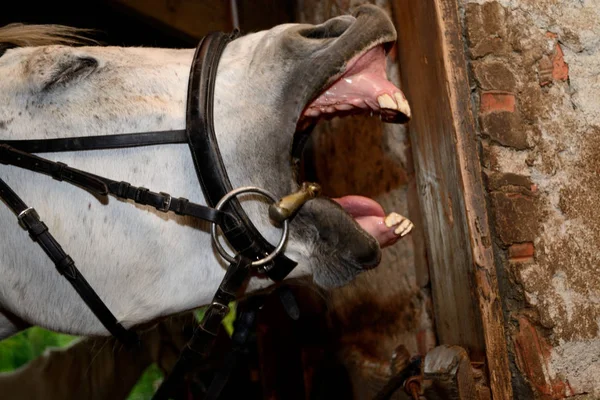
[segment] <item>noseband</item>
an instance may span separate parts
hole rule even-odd
[[[56,179],[79,186],[99,196],[113,195],[118,198],[132,200],[138,204],[149,205],[162,212],[173,212],[211,222],[211,233],[221,255],[230,262],[226,273],[193,337],[184,348],[175,367],[156,393],[153,399],[166,399],[181,376],[194,364],[206,358],[218,333],[223,319],[229,312],[228,304],[236,299],[236,294],[252,274],[262,273],[274,281],[282,281],[297,264],[282,253],[287,236],[288,217],[282,218],[284,232],[278,247],[271,245],[258,231],[247,216],[236,197],[240,193],[252,192],[262,194],[276,204],[277,199],[270,193],[256,187],[245,187],[234,190],[228,177],[215,136],[213,114],[215,84],[219,60],[227,44],[239,36],[238,30],[229,35],[219,32],[209,34],[200,41],[193,59],[188,86],[186,120],[186,129],[182,130],[54,139],[0,141],[0,163],[16,166],[49,175]],[[120,182],[83,171],[31,154],[49,152],[94,150],[166,144],[188,143],[207,206],[196,204],[184,198],[175,198],[164,192],[154,192],[142,187],[136,187],[126,182]],[[73,259],[69,257],[53,237],[34,209],[27,206],[4,181],[0,178],[0,197],[17,216],[19,224],[28,231],[32,240],[40,245],[54,263],[58,271],[67,279],[109,332],[128,347],[140,346],[138,336],[121,325],[78,270]],[[217,240],[216,226],[221,228],[223,234],[236,252],[233,256],[226,253]],[[212,390],[215,399],[219,391]]]

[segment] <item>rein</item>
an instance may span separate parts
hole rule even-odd
[[[205,36],[197,47],[191,67],[187,96],[186,129],[182,130],[54,139],[0,141],[0,163],[19,167],[51,176],[55,179],[73,184],[100,196],[112,195],[118,198],[132,200],[137,204],[149,205],[162,212],[171,212],[211,222],[211,234],[219,252],[230,263],[225,275],[192,338],[184,348],[174,368],[155,393],[154,400],[168,398],[183,375],[195,364],[206,358],[220,329],[222,321],[229,311],[229,302],[236,300],[236,294],[252,273],[263,273],[276,282],[284,279],[297,264],[282,253],[288,234],[289,217],[306,201],[319,194],[318,186],[300,195],[294,194],[279,200],[266,190],[254,187],[232,188],[216,140],[213,118],[214,92],[218,63],[227,44],[240,36],[237,29],[231,34],[216,32]],[[169,193],[151,191],[147,188],[134,186],[127,182],[120,182],[73,168],[63,163],[52,161],[29,153],[94,150],[167,144],[188,143],[207,206],[196,204],[185,198],[174,198]],[[0,197],[15,214],[21,227],[28,231],[32,240],[40,245],[54,263],[58,271],[66,278],[108,331],[129,348],[141,345],[137,334],[123,327],[77,269],[74,262],[53,237],[48,228],[41,220],[34,208],[28,207],[4,181],[0,178]],[[249,192],[258,193],[273,201],[270,212],[283,226],[283,234],[277,247],[273,246],[259,233],[242,208],[235,196]],[[217,225],[236,252],[232,257],[220,245],[216,236]],[[222,377],[213,381],[206,398],[216,399],[225,383]],[[289,299],[283,301],[296,315],[295,302]]]

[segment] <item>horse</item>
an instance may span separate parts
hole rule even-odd
[[[280,197],[297,190],[300,184],[289,151],[297,134],[321,119],[371,113],[388,123],[407,123],[411,110],[403,93],[386,78],[386,55],[396,41],[396,29],[387,14],[377,6],[363,5],[350,14],[332,18],[319,25],[289,23],[242,35],[227,44],[219,61],[214,92],[214,127],[224,164],[233,187],[258,186]],[[42,139],[184,129],[186,122],[186,93],[194,49],[123,47],[98,45],[78,29],[55,25],[42,26],[13,24],[0,28],[0,140]],[[124,327],[131,328],[208,305],[225,272],[226,263],[216,253],[208,225],[180,215],[160,213],[153,208],[115,199],[102,199],[78,188],[26,170],[0,163],[0,177],[37,211],[59,243],[64,247],[95,291]],[[334,199],[321,196],[307,201],[290,222],[284,255],[298,263],[288,279],[311,277],[315,285],[324,289],[345,285],[361,273],[380,264],[381,250],[408,234],[413,224],[397,213],[386,214],[377,201],[352,195]],[[109,334],[44,253],[17,224],[14,215],[0,203],[0,340],[32,325],[74,335],[105,336]],[[45,156],[81,170],[177,195],[206,205],[188,147],[182,143],[143,147],[51,153]],[[239,199],[253,224],[272,245],[278,243],[281,232],[268,218],[267,203],[251,195]],[[252,277],[241,296],[271,287],[275,282],[262,276]]]

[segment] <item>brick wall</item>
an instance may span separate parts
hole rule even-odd
[[[515,399],[558,399],[585,393],[600,399],[600,179],[600,0],[519,0],[485,1],[461,0],[461,7],[465,37],[468,50],[473,105],[478,117],[479,138],[493,231],[510,352]]]

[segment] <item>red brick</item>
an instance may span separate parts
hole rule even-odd
[[[555,54],[553,58],[553,71],[552,75],[554,80],[567,80],[569,75],[569,71],[568,64],[564,60],[564,55],[562,50],[559,44],[556,44],[556,49]]]
[[[529,321],[525,316],[518,317],[519,330],[514,336],[514,341],[517,365],[521,371],[525,375],[541,397],[545,399],[561,399],[574,394],[572,389],[568,383],[563,381],[559,377],[554,377],[548,365],[548,361],[550,357],[551,347],[544,338],[540,336],[536,328]]]
[[[546,55],[543,56],[538,63],[538,73],[540,86],[544,86],[556,81],[564,81],[568,79],[569,75],[569,69],[568,65],[564,60],[564,54],[559,44],[557,42],[552,58]]]
[[[515,112],[515,96],[513,93],[502,91],[486,91],[481,93],[480,110],[481,113],[498,112],[504,111],[511,112]]]
[[[534,244],[531,242],[526,242],[524,243],[517,243],[510,246],[508,250],[509,254],[509,260],[512,262],[522,262],[533,261],[533,257],[535,252]]]

